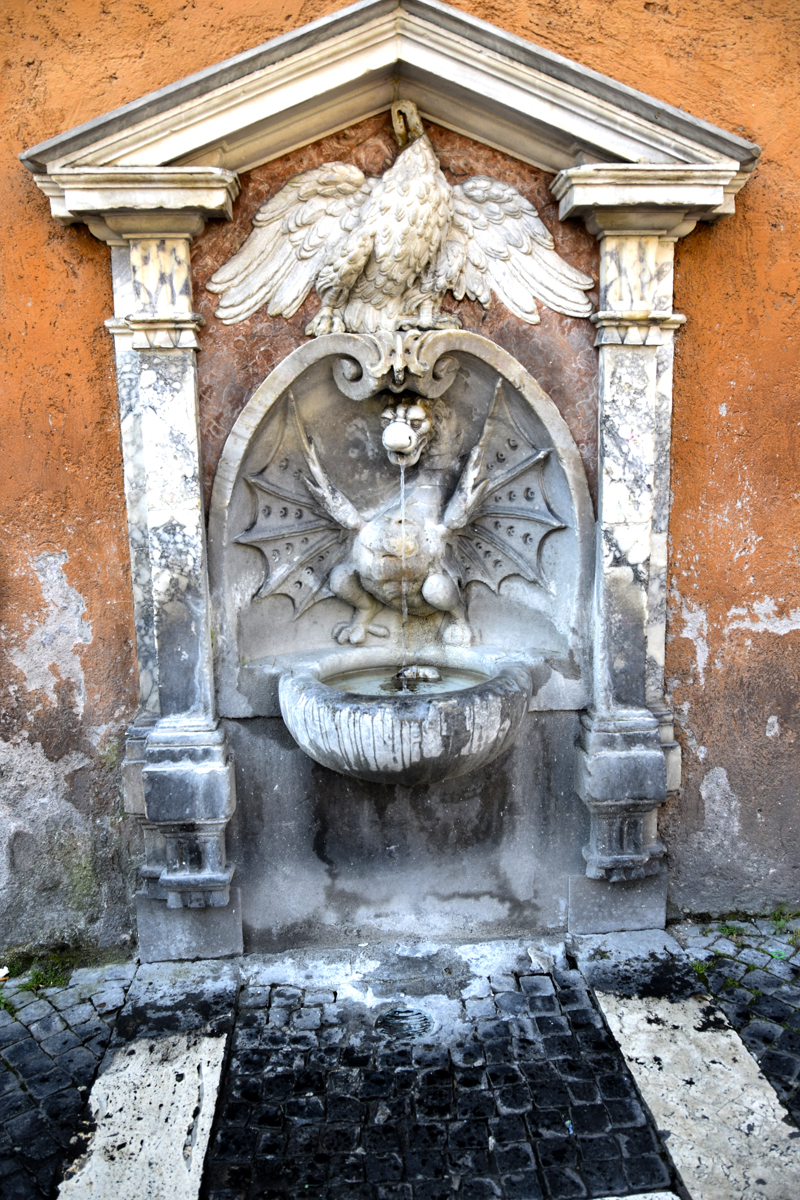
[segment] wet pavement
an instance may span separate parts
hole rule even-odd
[[[535,974],[523,948],[509,947],[484,962],[449,948],[395,955],[380,964],[384,995],[367,1003],[346,993],[281,985],[248,987],[241,995],[233,1051],[220,1098],[217,1123],[205,1169],[207,1200],[306,1196],[329,1200],[439,1200],[456,1195],[467,1200],[489,1197],[530,1200],[627,1195],[669,1186],[674,1180],[665,1151],[617,1046],[576,969]]]
[[[800,1194],[800,1133],[775,1098],[773,1087],[798,1122],[800,1066],[800,959],[791,922],[673,926],[682,947],[661,932],[576,939],[569,946],[507,941],[468,946],[415,942],[256,956],[221,963],[122,965],[73,972],[67,988],[25,990],[26,977],[0,983],[0,995],[13,1011],[0,1010],[0,1194],[4,1200],[47,1200],[68,1170],[63,1196],[155,1196],[135,1180],[167,1170],[174,1199],[249,1200],[253,1197],[386,1200],[613,1198],[627,1196],[733,1200],[686,1166],[692,1124],[671,1111],[669,1122],[645,1072],[660,1055],[642,1052],[641,1030],[652,1033],[665,1003],[679,1045],[707,1027],[741,1047],[735,1028],[773,1086],[752,1067],[745,1107],[764,1108],[752,1089],[762,1089],[784,1131],[769,1143],[786,1183],[753,1182],[754,1194],[769,1200],[795,1200]],[[758,1180],[758,1126],[743,1153],[755,1157],[741,1178]],[[695,1007],[685,1036],[680,1033],[681,1003]],[[136,1112],[138,1141],[119,1134]],[[150,1118],[162,1122],[157,1138],[146,1131]],[[152,1116],[142,1108],[146,1078]],[[167,1145],[172,1124],[177,1143]]]

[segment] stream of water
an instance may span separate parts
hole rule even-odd
[[[402,609],[401,622],[402,648],[402,669],[406,669],[408,653],[407,630],[408,608],[407,597],[406,560],[406,505],[405,482],[405,466],[401,463],[400,470],[400,501],[401,523],[401,605]],[[405,678],[401,675],[402,691],[407,691],[408,687]]]

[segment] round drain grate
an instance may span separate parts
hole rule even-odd
[[[434,1023],[428,1015],[421,1011],[399,1008],[395,1008],[388,1011],[378,1018],[375,1024],[375,1029],[386,1036],[396,1039],[409,1039],[421,1037],[433,1030]]]

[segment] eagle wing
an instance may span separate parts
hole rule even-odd
[[[367,179],[359,169],[347,163],[336,162],[326,164],[296,176],[260,207],[253,220],[253,230],[239,251],[213,275],[206,285],[209,291],[223,295],[215,315],[224,323],[234,323],[245,319],[266,303],[268,315],[289,318],[297,312],[314,284],[327,259],[359,224],[359,212],[379,179]]]
[[[493,291],[511,312],[530,324],[539,323],[536,299],[560,313],[577,317],[587,317],[593,308],[585,293],[595,282],[561,258],[554,248],[554,240],[531,203],[510,185],[484,176],[475,176],[452,189],[452,219],[447,239],[440,252],[435,269],[435,289],[441,291],[451,289],[457,299],[467,296],[489,308]]]
[[[503,383],[499,381],[482,436],[471,452],[443,516],[443,524],[455,533],[454,548],[457,567],[465,586],[473,582],[482,582],[497,593],[504,578],[515,575],[548,588],[541,569],[541,548],[546,535],[566,527],[566,523],[551,509],[544,476],[544,467],[552,450],[537,446],[509,406]]]
[[[253,518],[247,529],[234,539],[236,543],[257,548],[263,556],[266,568],[263,580],[254,598],[284,593],[292,599],[295,619],[317,602],[333,594],[328,586],[329,571],[349,553],[352,532],[361,528],[363,520],[357,509],[335,486],[325,471],[299,419],[291,391],[276,418],[276,434],[266,463],[257,473],[245,476],[253,501]]]

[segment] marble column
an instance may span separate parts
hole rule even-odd
[[[48,192],[62,222],[84,221],[95,235],[111,246],[116,315],[107,324],[114,337],[119,386],[121,434],[131,556],[141,708],[128,734],[124,773],[126,809],[140,817],[147,854],[137,901],[140,952],[145,959],[212,956],[242,951],[240,905],[230,886],[235,867],[226,860],[225,829],[235,807],[233,763],[216,716],[204,516],[202,500],[196,359],[200,319],[192,310],[190,244],[210,216],[229,217],[239,184],[234,173],[214,168],[115,168],[63,170],[48,179]]]
[[[657,836],[657,808],[680,783],[680,752],[673,735],[672,715],[664,695],[664,660],[673,336],[684,318],[672,311],[674,242],[691,231],[700,217],[710,218],[729,210],[725,188],[735,176],[733,167],[674,168],[628,164],[587,166],[560,172],[553,185],[562,218],[580,215],[601,244],[600,305],[594,317],[599,355],[599,479],[594,600],[593,703],[582,716],[577,773],[578,789],[591,814],[590,839],[584,850],[587,877],[617,883],[660,873],[665,851]]]
[[[196,366],[198,318],[191,308],[190,244],[205,222],[199,213],[106,214],[106,224],[128,244],[133,308],[124,318],[138,359],[137,393],[146,519],[157,677],[158,718],[145,739],[142,784],[148,858],[144,873],[144,900],[165,900],[168,908],[226,907],[234,868],[226,861],[225,827],[235,807],[233,765],[215,714],[210,609],[201,478]]]

